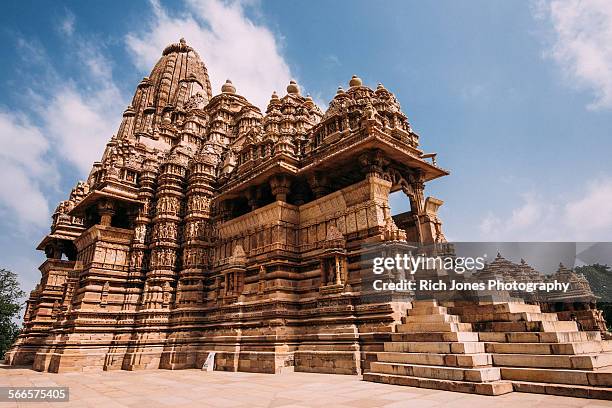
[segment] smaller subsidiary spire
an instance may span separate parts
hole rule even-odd
[[[313,108],[315,105],[313,100],[310,94],[307,94],[306,98],[304,102],[304,106],[305,106],[309,108]]]

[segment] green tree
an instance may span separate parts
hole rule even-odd
[[[22,306],[22,299],[26,294],[20,289],[16,274],[8,270],[0,269],[0,359],[3,359],[5,353],[15,340],[19,332],[19,326],[13,321],[18,316]]]

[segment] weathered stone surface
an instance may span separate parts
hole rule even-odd
[[[264,113],[240,94],[240,85],[228,80],[214,96],[205,65],[192,47],[182,40],[165,48],[149,76],[142,79],[100,161],[94,163],[87,181],[80,182],[54,212],[51,233],[38,245],[49,257],[41,267],[41,282],[31,294],[25,317],[25,329],[7,358],[11,364],[31,364],[39,371],[178,369],[201,367],[210,352],[215,352],[218,370],[276,373],[292,369],[315,372],[357,374],[367,367],[408,308],[409,295],[373,295],[371,263],[357,261],[379,255],[386,242],[407,251],[407,240],[429,244],[446,242],[436,210],[443,202],[424,195],[425,183],[449,173],[418,149],[419,141],[394,95],[381,85],[372,90],[354,76],[348,89],[337,93],[324,113],[292,80],[283,96],[274,93]],[[389,211],[389,193],[403,190],[414,209],[399,218],[406,220],[399,229]]]
[[[411,301],[411,293],[392,295],[374,292],[370,259],[392,249],[408,253],[411,242],[430,244],[449,251],[437,213],[442,201],[424,195],[425,183],[449,173],[419,149],[419,136],[413,132],[394,95],[381,85],[372,90],[353,76],[346,91],[340,89],[323,113],[293,80],[284,95],[273,94],[264,113],[239,94],[240,86],[228,80],[214,97],[206,68],[193,48],[183,40],[168,46],[148,77],[142,79],[100,161],[93,164],[88,180],[79,182],[54,213],[50,232],[38,246],[48,257],[40,267],[41,280],[28,299],[23,332],[6,357],[10,365],[29,364],[38,371],[63,372],[200,368],[214,352],[215,370],[269,373],[297,371],[354,375],[366,371],[365,380],[492,395],[511,392],[513,379],[524,389],[542,390],[525,382],[548,381],[558,394],[567,390],[557,384],[583,385],[579,392],[591,397],[612,383],[609,371],[611,343],[602,342],[598,332],[579,332],[577,324],[600,315],[585,310],[575,319],[520,302],[448,304],[432,300]],[[526,263],[514,266],[499,256],[481,276],[504,274],[504,267],[516,269],[523,277],[538,278]],[[584,279],[561,266],[555,277],[573,282],[572,297],[590,297]],[[403,190],[410,202],[411,211],[391,217],[388,194]]]

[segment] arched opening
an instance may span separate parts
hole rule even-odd
[[[418,218],[413,211],[410,198],[402,189],[390,193],[389,200],[390,214],[396,226],[405,231],[408,242],[420,242],[421,238],[419,230]]]
[[[389,194],[389,199],[390,215],[393,217],[404,213],[411,212],[411,207],[409,198],[406,195],[401,189],[396,191]]]

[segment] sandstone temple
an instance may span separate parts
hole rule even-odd
[[[375,292],[370,259],[390,250],[405,250],[413,243],[430,244],[442,251],[448,250],[437,212],[443,202],[424,193],[426,183],[450,173],[437,165],[435,153],[424,153],[419,147],[419,136],[412,129],[395,96],[380,83],[374,90],[353,75],[346,90],[340,87],[324,113],[292,80],[282,95],[273,92],[264,114],[247,100],[229,80],[214,97],[205,64],[183,39],[165,48],[149,76],[142,79],[100,161],[94,163],[87,180],[79,182],[54,213],[50,232],[36,248],[45,252],[48,259],[40,266],[41,280],[28,299],[23,332],[7,355],[9,365],[29,364],[41,372],[199,368],[212,355],[216,370],[276,373],[291,371],[363,375],[364,380],[494,395],[517,391],[612,399],[612,347],[597,330],[585,330],[574,321],[560,319],[555,310],[544,314],[538,305],[519,300],[507,302],[439,302],[435,300],[415,300],[408,294]],[[391,217],[389,194],[398,191],[404,192],[410,211]]]

